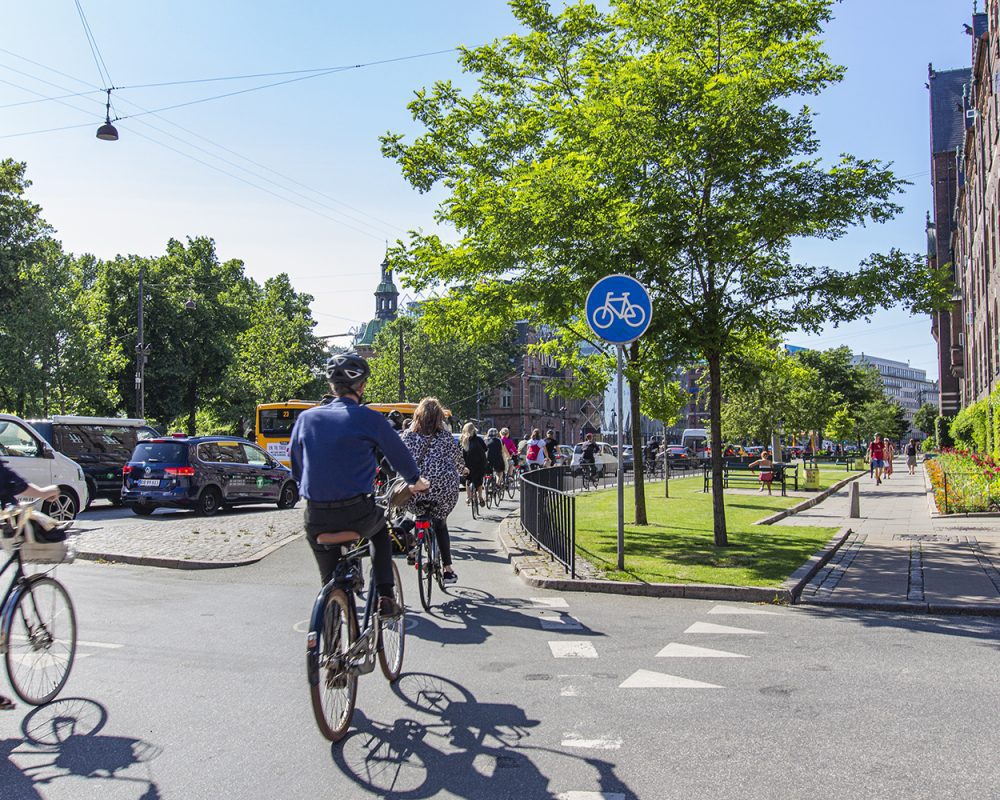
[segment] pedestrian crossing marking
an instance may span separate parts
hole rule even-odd
[[[723,687],[713,684],[648,670],[640,669],[620,684],[619,688],[663,688],[686,689],[718,689]]]
[[[551,608],[568,608],[569,606],[568,602],[563,598],[559,597],[534,597],[529,600],[534,604]]]
[[[568,641],[550,641],[548,644],[552,653],[555,658],[597,658],[598,654],[593,644],[586,641],[566,642]]]
[[[573,617],[566,614],[560,614],[556,616],[541,616],[537,618],[542,629],[549,630],[579,630],[583,627],[581,623]]]
[[[683,632],[688,633],[717,634],[749,635],[750,634],[764,634],[765,632],[756,630],[734,627],[702,622],[696,622]]]
[[[758,608],[751,608],[740,606],[717,605],[708,612],[710,614],[735,615],[769,615],[782,616],[782,613]]]
[[[591,791],[570,791],[558,794],[555,800],[625,800],[625,795],[622,793],[611,793]]]
[[[563,734],[562,746],[584,749],[615,750],[620,749],[622,743],[622,739],[584,739],[574,732]]]
[[[746,658],[749,656],[730,652],[672,642],[663,648],[656,657],[702,658]]]

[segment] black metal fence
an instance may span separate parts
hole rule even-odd
[[[520,480],[520,520],[523,528],[534,541],[557,561],[575,578],[575,497],[572,492],[563,490],[564,471],[560,466],[546,469],[536,470],[523,474]]]

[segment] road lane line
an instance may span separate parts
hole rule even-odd
[[[551,598],[546,598],[532,597],[534,598],[529,598],[532,603],[549,608],[568,608],[569,606],[568,602],[563,598],[559,597]]]
[[[749,656],[730,652],[672,642],[663,648],[656,657],[695,658],[746,658]]]
[[[765,632],[756,630],[713,624],[714,623],[696,622],[683,632],[688,633],[715,634],[750,635],[764,635]]]
[[[724,687],[717,685],[648,670],[640,669],[620,684],[618,688],[659,688],[682,689],[719,689]]]
[[[717,615],[768,615],[783,616],[786,614],[769,610],[736,606],[717,605],[707,613]]]
[[[542,629],[547,630],[579,630],[584,627],[578,620],[567,614],[560,614],[556,616],[541,616],[537,618]]]
[[[586,641],[550,641],[548,644],[554,658],[597,658],[598,654],[593,644]]]
[[[584,749],[615,750],[620,749],[622,743],[622,739],[584,739],[574,732],[564,733],[563,739],[561,743],[563,747],[568,747]]]

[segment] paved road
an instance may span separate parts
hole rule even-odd
[[[304,675],[304,624],[318,578],[305,542],[298,539],[252,567],[194,572],[81,563],[59,568],[76,601],[83,644],[63,701],[35,713],[22,709],[0,715],[0,798],[89,799],[338,797],[615,800],[623,798],[994,798],[1000,781],[995,735],[999,691],[995,677],[1000,624],[994,619],[919,617],[799,608],[768,608],[697,601],[547,593],[524,586],[498,554],[489,523],[473,525],[462,507],[454,522],[460,584],[432,615],[412,612],[403,677],[393,689],[377,673],[361,678],[356,732],[333,748],[319,736],[312,721]],[[413,575],[403,574],[411,606],[417,605]]]

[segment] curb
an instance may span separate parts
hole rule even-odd
[[[791,507],[752,523],[754,525],[770,525],[796,513],[807,509],[821,502],[851,482],[863,477],[864,473],[860,472],[836,483],[821,492],[814,497],[808,499]]]
[[[270,545],[246,559],[229,561],[208,561],[151,556],[136,556],[124,554],[77,551],[76,560],[96,561],[132,565],[147,566],[171,569],[190,570],[217,569],[247,566],[258,562],[274,552],[295,540],[303,537],[305,533],[298,533]]]
[[[523,548],[510,539],[507,529],[520,525],[515,513],[504,519],[497,528],[497,540],[517,574],[525,584],[532,587],[560,591],[569,591],[614,594],[633,596],[660,597],[780,604],[789,604],[795,601],[792,589],[787,585],[792,578],[777,587],[759,587],[695,584],[644,583],[636,581],[625,582],[591,579],[553,578],[536,575],[534,570],[526,567],[524,562],[533,557],[537,557],[537,552]],[[811,560],[793,574],[800,592],[805,583],[835,552],[835,548],[814,566]],[[808,567],[808,577],[797,577]]]
[[[808,558],[794,573],[782,583],[782,588],[786,589],[791,595],[793,603],[798,603],[802,590],[815,575],[833,556],[841,547],[852,533],[852,528],[845,526],[840,529],[831,539],[824,548]]]
[[[801,605],[885,612],[901,612],[921,614],[943,615],[980,616],[1000,617],[1000,604],[966,603],[936,602],[932,603],[908,601],[878,600],[860,600],[826,598],[802,601]]]

